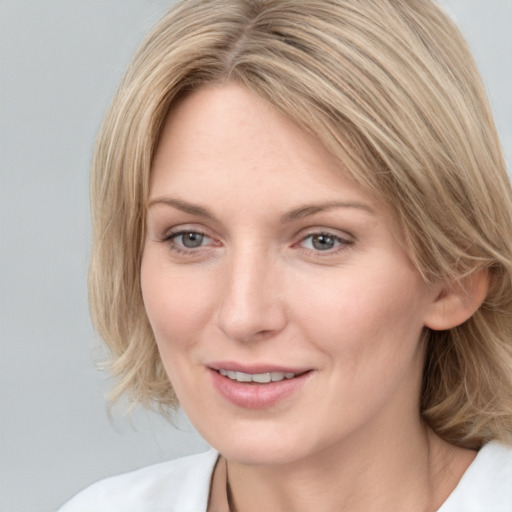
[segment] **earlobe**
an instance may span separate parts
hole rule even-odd
[[[430,307],[425,320],[425,326],[433,330],[445,330],[453,328],[463,323],[471,317],[478,309],[484,301],[487,296],[490,280],[489,272],[485,269],[481,269],[470,276],[460,284],[450,283],[442,288],[439,294]]]

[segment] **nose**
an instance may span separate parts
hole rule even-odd
[[[217,315],[217,325],[226,336],[236,341],[254,341],[268,338],[283,330],[287,322],[282,275],[275,260],[258,250],[245,250],[233,255],[229,262],[222,277],[221,292]]]

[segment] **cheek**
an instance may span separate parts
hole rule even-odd
[[[169,353],[178,350],[186,350],[195,344],[211,313],[212,300],[208,280],[199,272],[190,273],[162,262],[149,251],[143,258],[141,269],[141,287],[146,311],[156,339],[159,350],[165,362],[165,356]]]
[[[354,268],[350,278],[346,274],[330,288],[311,288],[308,298],[296,303],[297,320],[301,326],[301,333],[323,358],[319,359],[322,372],[327,377],[322,382],[322,390],[314,399],[315,406],[320,408],[319,416],[333,418],[330,428],[333,435],[344,428],[354,428],[370,418],[387,403],[393,403],[402,413],[416,408],[423,363],[423,352],[421,343],[423,296],[415,278],[399,272],[390,277],[385,274],[370,271],[358,273]]]
[[[425,303],[422,285],[415,273],[406,268],[397,272],[383,271],[375,267],[362,270],[348,269],[337,279],[318,280],[314,287],[304,285],[303,289],[296,294],[297,299],[295,308],[297,320],[308,333],[308,337],[321,349],[333,356],[351,356],[344,360],[358,363],[360,359],[391,359],[404,349],[413,350],[417,345],[423,326],[423,319]]]

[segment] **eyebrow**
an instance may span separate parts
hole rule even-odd
[[[285,214],[280,218],[282,224],[301,219],[308,216],[325,211],[338,208],[352,208],[366,211],[372,215],[376,215],[376,213],[370,206],[365,203],[354,201],[344,201],[340,202],[330,202],[306,205],[302,207],[293,210]]]
[[[372,215],[376,215],[375,210],[365,203],[354,201],[344,201],[340,202],[334,202],[316,203],[303,206],[286,213],[280,217],[280,222],[284,224],[298,220],[320,212],[338,208],[350,208],[362,210]],[[158,204],[162,204],[170,206],[189,214],[195,215],[212,220],[216,220],[216,217],[204,207],[175,198],[163,197],[150,200],[148,207]]]
[[[209,212],[206,208],[181,200],[173,198],[164,197],[162,198],[156,198],[149,201],[148,208],[154,205],[158,204],[162,204],[170,206],[189,214],[195,215],[206,218],[211,220],[215,220],[215,216]]]

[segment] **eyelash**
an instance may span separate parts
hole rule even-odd
[[[326,257],[334,255],[345,250],[354,243],[354,241],[334,234],[326,231],[315,231],[301,237],[299,241],[293,244],[292,247],[296,247],[316,257]],[[198,250],[206,246],[202,244],[194,248],[187,248],[180,244],[176,243],[176,239],[185,235],[196,235],[202,237],[207,240],[214,240],[204,232],[192,229],[188,230],[181,230],[167,233],[161,241],[167,244],[172,251],[180,255],[189,256],[198,255]],[[326,237],[334,240],[335,247],[324,250],[304,247],[303,244],[310,239],[312,240],[315,237]]]
[[[309,253],[316,257],[326,257],[335,255],[345,250],[354,243],[353,240],[325,231],[319,231],[317,232],[310,233],[303,237],[294,245],[298,245]],[[303,244],[309,239],[313,240],[314,237],[324,237],[332,239],[336,245],[332,248],[324,250],[303,247]]]
[[[183,255],[193,255],[197,254],[197,250],[205,246],[201,245],[196,248],[187,248],[182,245],[177,244],[175,240],[181,236],[192,234],[197,235],[204,238],[202,239],[212,240],[212,238],[207,235],[203,232],[194,229],[186,230],[181,230],[177,231],[168,233],[162,240],[162,242],[167,243],[170,249],[178,254]]]

